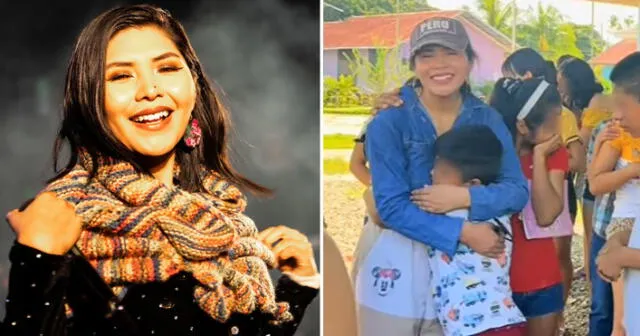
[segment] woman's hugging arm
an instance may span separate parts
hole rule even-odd
[[[471,203],[469,217],[474,220],[485,220],[521,211],[527,203],[529,196],[529,192],[526,180],[522,172],[511,134],[498,114],[494,112],[495,117],[490,119],[489,127],[491,127],[503,146],[503,153],[502,164],[500,174],[496,183],[485,186],[481,185],[469,187]]]

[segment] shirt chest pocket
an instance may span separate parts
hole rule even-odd
[[[404,142],[407,161],[407,170],[410,178],[411,188],[418,188],[430,182],[430,176],[433,165],[434,158],[433,157],[433,142],[421,139],[419,140],[405,140]]]

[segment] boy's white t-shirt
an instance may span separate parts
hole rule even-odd
[[[355,280],[355,290],[358,303],[374,310],[394,316],[422,320],[432,320],[438,318],[447,335],[473,335],[489,329],[520,323],[526,320],[512,300],[509,278],[510,257],[512,248],[511,242],[507,242],[506,258],[500,260],[504,266],[499,268],[498,261],[484,258],[475,253],[469,253],[469,248],[461,244],[450,265],[444,261],[442,252],[431,249],[396,232],[385,229],[380,234],[367,255],[363,259]],[[447,215],[466,218],[467,211],[455,211]],[[509,218],[500,218],[501,222],[510,230]],[[446,289],[442,284],[447,283]]]
[[[431,281],[436,313],[446,335],[455,335],[459,336],[474,335],[487,330],[525,322],[525,318],[513,301],[509,278],[509,271],[511,262],[512,242],[506,240],[506,250],[504,256],[497,259],[486,258],[476,253],[464,244],[460,244],[453,258],[442,252],[434,249],[429,248],[429,254],[432,277]],[[448,213],[448,216],[466,218],[468,213],[465,209]],[[506,229],[511,232],[511,226],[508,217],[498,218]]]
[[[640,310],[636,299],[640,297],[640,269],[625,269],[624,282],[624,312],[623,316],[625,329],[627,335],[640,335]],[[640,249],[640,223],[638,223],[638,216],[636,219],[629,242],[628,247],[636,249]]]
[[[628,181],[617,190],[614,202],[614,209],[612,215],[612,222],[619,218],[635,218],[632,233],[627,247],[640,249],[640,178],[635,178]],[[627,335],[640,335],[640,310],[634,298],[640,298],[640,270],[634,269],[625,269],[624,280],[624,308],[623,321]],[[616,165],[616,170],[620,170],[629,165],[632,161],[627,158],[620,157]]]

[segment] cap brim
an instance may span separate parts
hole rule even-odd
[[[427,46],[439,46],[462,52],[468,47],[468,43],[462,44],[456,43],[453,41],[445,39],[426,39],[423,41],[419,41],[412,49],[412,54],[415,54],[418,50]]]

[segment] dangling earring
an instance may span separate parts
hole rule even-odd
[[[183,140],[186,146],[190,148],[195,148],[200,144],[202,135],[202,131],[197,120],[198,119],[193,118],[189,124],[183,137]]]

